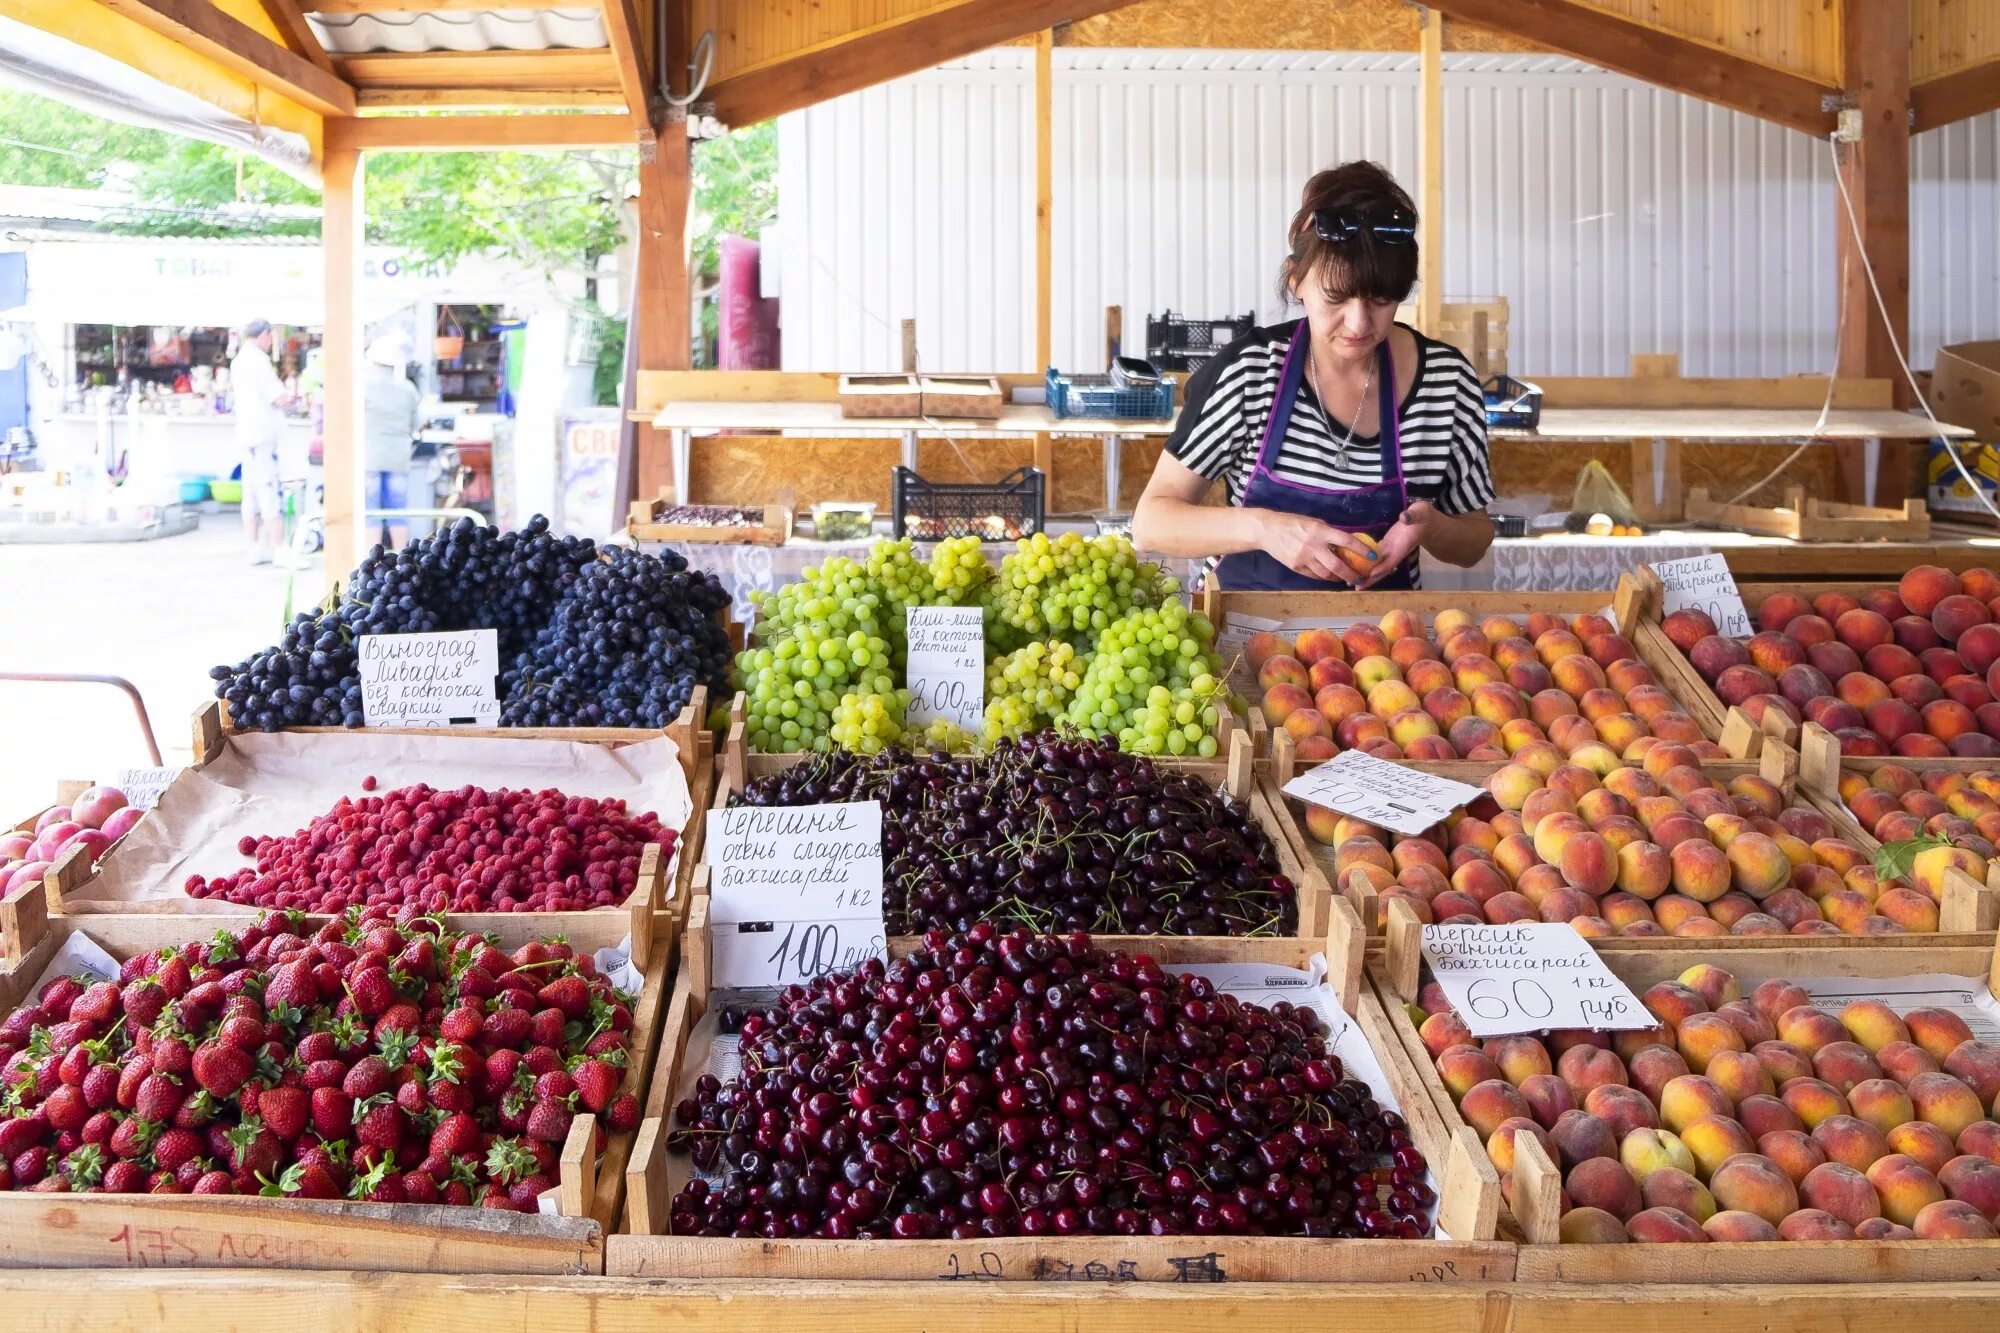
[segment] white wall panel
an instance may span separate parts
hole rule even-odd
[[[1767,123],[1557,57],[1448,55],[1446,76],[1446,297],[1511,300],[1511,364],[1522,374],[1623,374],[1633,353],[1675,352],[1686,375],[1770,375],[1824,372],[1835,346],[1837,198],[1826,145]],[[1283,315],[1274,287],[1286,224],[1310,171],[1350,157],[1371,156],[1414,184],[1417,154],[1415,57],[1389,53],[1057,50],[1054,101],[1054,355],[1058,365],[1100,365],[1104,307],[1123,306],[1128,346],[1141,338],[1147,312]],[[915,314],[925,365],[1028,370],[1033,354],[1033,125],[1030,53],[1011,47],[786,117],[780,122],[785,365],[789,368],[891,368],[897,359],[897,319]],[[2000,114],[1919,136],[1913,157],[1912,292],[1913,360],[1927,366],[1938,343],[2000,334]]]

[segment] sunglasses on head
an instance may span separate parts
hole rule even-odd
[[[1416,232],[1416,219],[1413,213],[1398,206],[1391,206],[1386,209],[1361,211],[1346,209],[1324,208],[1314,211],[1315,232],[1320,239],[1334,245],[1348,244],[1364,233],[1370,233],[1379,242],[1390,245],[1405,245],[1414,243]]]

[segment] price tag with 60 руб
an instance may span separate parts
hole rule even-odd
[[[1422,927],[1422,954],[1449,1003],[1476,1038],[1569,1029],[1601,1031],[1632,1030],[1654,1027],[1658,1021],[1574,928],[1566,924],[1522,923],[1502,927],[1430,925]]]

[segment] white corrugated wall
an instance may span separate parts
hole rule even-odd
[[[1511,366],[1525,374],[1622,374],[1632,353],[1678,352],[1685,375],[1773,375],[1825,371],[1834,347],[1837,199],[1826,145],[1749,117],[1557,57],[1447,56],[1446,297],[1509,297]],[[1057,49],[1054,103],[1054,355],[1058,365],[1098,366],[1105,306],[1123,306],[1128,347],[1141,339],[1146,312],[1282,315],[1274,290],[1285,224],[1310,170],[1351,156],[1372,156],[1413,182],[1417,156],[1415,57],[1395,54]],[[1012,47],[787,117],[781,122],[781,260],[785,366],[797,369],[887,369],[897,364],[897,319],[915,315],[924,365],[1028,370],[1033,346],[1033,149],[1030,53]],[[1915,364],[1926,366],[1939,343],[2000,334],[2000,114],[1917,137],[1912,226],[1912,336]]]

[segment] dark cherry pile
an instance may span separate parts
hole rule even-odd
[[[469,785],[444,791],[422,784],[375,795],[340,799],[328,813],[290,835],[240,839],[239,851],[257,864],[213,880],[195,874],[184,885],[188,896],[324,914],[372,904],[424,912],[584,910],[623,903],[634,890],[645,845],[660,843],[663,860],[673,852],[676,835],[651,812],[628,814],[623,800],[565,796],[560,790],[488,790]]]
[[[58,1192],[241,1194],[472,1205],[530,1212],[557,1177],[560,1152],[576,1113],[597,1113],[599,1134],[637,1127],[639,1102],[622,1088],[633,1001],[598,974],[592,958],[558,942],[525,944],[511,953],[422,916],[399,925],[381,908],[307,929],[301,916],[274,913],[239,934],[145,953],[122,963],[117,981],[58,975],[0,1023],[0,1188]]]
[[[1405,1122],[1345,1073],[1315,1012],[1282,1002],[1266,1009],[1217,992],[1206,979],[1176,975],[1148,956],[1102,951],[1085,935],[1056,938],[981,925],[958,937],[931,931],[916,954],[784,989],[773,1005],[739,1016],[743,1072],[725,1085],[707,1074],[677,1107],[668,1148],[690,1154],[697,1170],[670,1207],[673,1232],[708,1236],[901,1239],[1100,1234],[1219,1234],[1418,1238],[1427,1233],[1432,1192]]]
[[[238,727],[269,731],[291,726],[365,724],[356,640],[361,635],[493,628],[497,632],[501,723],[510,726],[602,725],[662,728],[671,723],[699,683],[721,690],[731,661],[726,636],[715,616],[730,600],[714,576],[691,571],[678,553],[646,554],[550,533],[547,518],[537,515],[520,530],[502,533],[464,519],[396,552],[373,547],[336,603],[298,614],[276,645],[209,672]]]
[[[1292,933],[1299,921],[1296,888],[1280,871],[1276,849],[1249,809],[1195,777],[1119,751],[1115,743],[1049,733],[1000,742],[987,757],[923,756],[894,748],[869,757],[836,750],[748,784],[740,803],[772,807],[873,799],[883,802],[885,920],[892,935],[968,929],[980,921],[1014,922],[1044,932],[1242,936]]]

